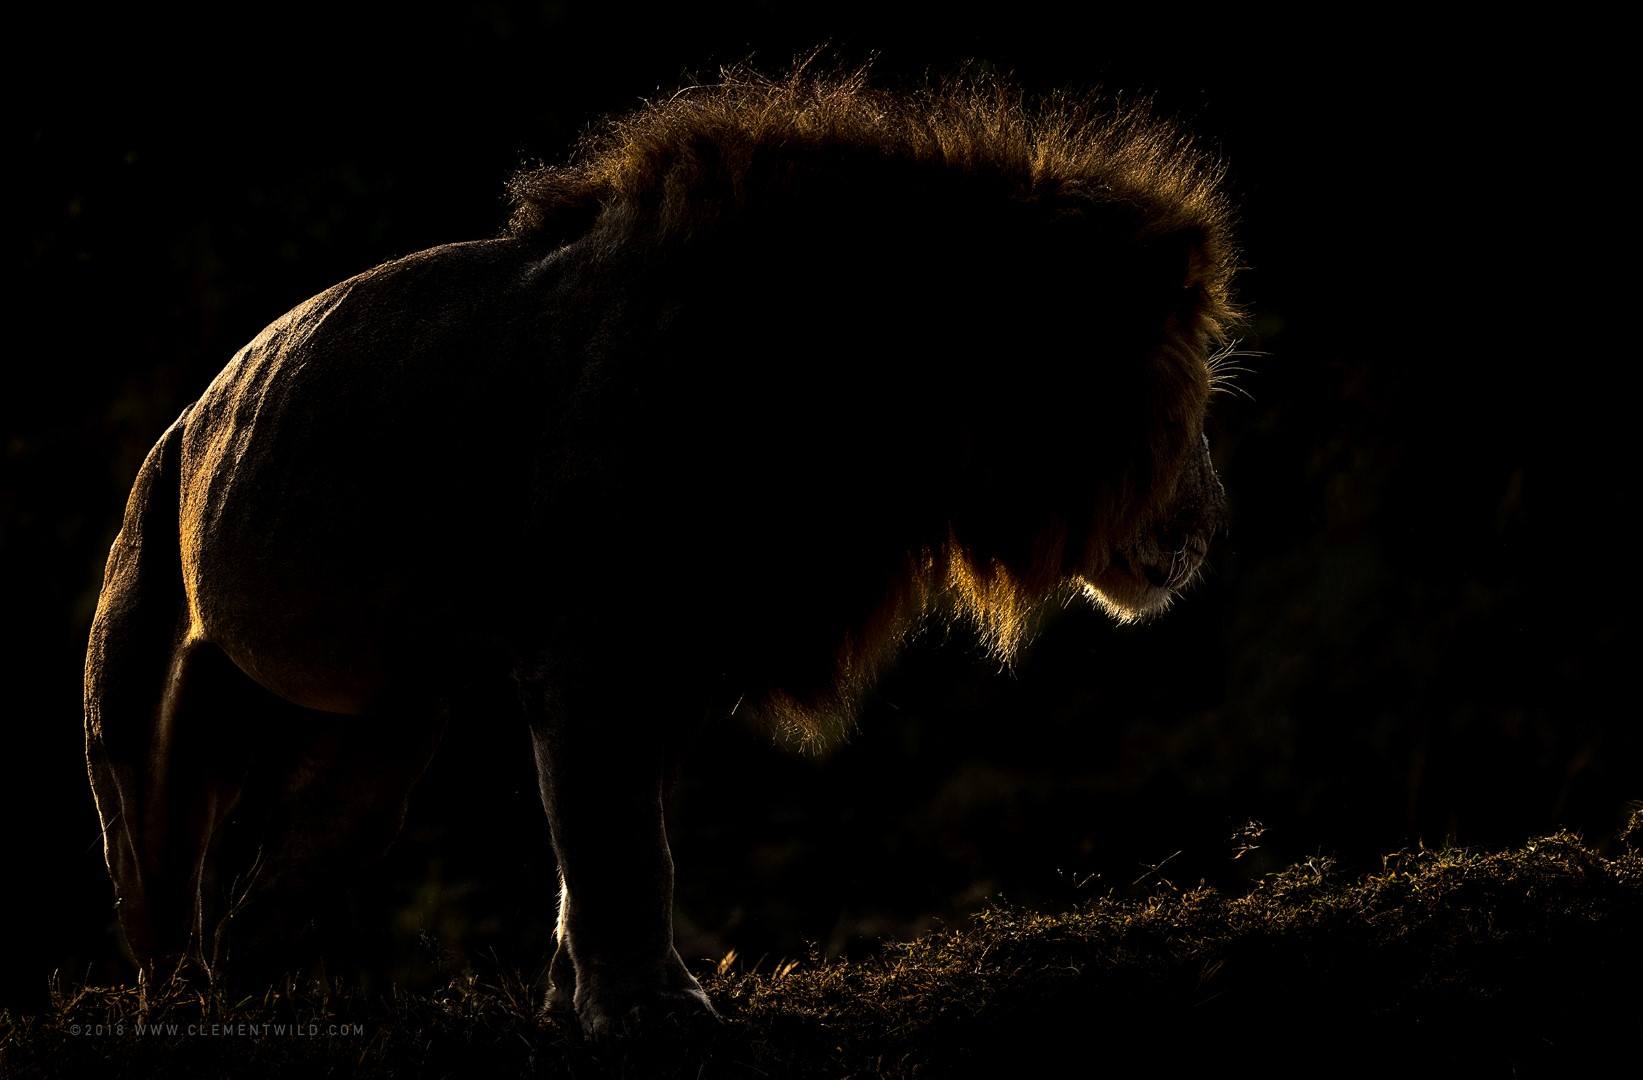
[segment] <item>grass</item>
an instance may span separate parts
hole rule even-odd
[[[1267,877],[1243,896],[1160,884],[1140,898],[1101,897],[1055,914],[994,905],[965,927],[940,931],[855,963],[810,957],[748,972],[729,957],[703,980],[728,1022],[699,1029],[658,1024],[629,1038],[590,1044],[565,1019],[539,1015],[541,988],[513,974],[463,975],[435,994],[369,996],[336,984],[294,980],[241,1000],[179,981],[157,986],[53,986],[51,1009],[40,1015],[0,1014],[0,1075],[198,1076],[679,1076],[816,1077],[1113,1074],[1177,1075],[1209,1068],[1285,1075],[1632,1076],[1643,1058],[1643,811],[1637,812],[1610,858],[1568,832],[1542,837],[1512,851],[1423,850],[1386,856],[1379,871],[1349,878],[1318,858]],[[297,1024],[298,1034],[242,1027]]]

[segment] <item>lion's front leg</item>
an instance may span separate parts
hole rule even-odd
[[[568,890],[562,873],[559,879],[559,911],[555,934],[555,947],[549,968],[546,1006],[551,1012],[572,1009],[576,983],[575,972],[568,943],[569,937],[567,918],[569,910]]]
[[[539,776],[561,874],[562,889],[558,949],[550,973],[549,1007],[569,997],[585,1030],[598,1034],[623,1025],[636,1013],[713,1013],[705,994],[673,949],[672,910],[673,867],[663,821],[663,756],[661,743],[609,717],[590,722],[573,715],[546,718],[531,726]]]

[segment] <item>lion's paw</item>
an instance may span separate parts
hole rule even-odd
[[[721,1022],[706,994],[698,985],[650,992],[636,999],[632,996],[603,1000],[592,996],[577,1003],[576,1012],[584,1034],[591,1038],[609,1038],[665,1030],[686,1030]]]

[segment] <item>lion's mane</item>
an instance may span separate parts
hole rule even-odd
[[[1207,386],[1203,350],[1239,318],[1230,291],[1236,260],[1221,165],[1146,107],[1058,95],[1037,102],[989,77],[901,92],[874,89],[863,72],[823,77],[803,69],[780,80],[739,72],[679,92],[588,133],[568,164],[530,167],[511,179],[511,235],[549,250],[573,243],[586,258],[676,273],[718,317],[715,327],[668,324],[668,361],[638,376],[653,401],[641,442],[671,448],[672,463],[654,464],[647,500],[661,518],[725,515],[756,523],[724,552],[671,537],[660,543],[710,582],[690,591],[682,635],[717,647],[732,695],[800,743],[819,746],[847,728],[859,695],[900,642],[936,610],[967,617],[999,660],[1011,659],[1044,603],[1081,571],[1102,569],[1112,549],[1160,506],[1201,423]],[[726,325],[741,344],[719,347]]]

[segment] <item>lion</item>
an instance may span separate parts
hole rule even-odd
[[[749,714],[792,743],[818,750],[848,733],[863,692],[909,637],[934,619],[962,619],[1007,662],[1047,603],[1082,594],[1124,621],[1160,612],[1196,575],[1226,507],[1203,432],[1218,348],[1236,322],[1230,212],[1218,163],[1148,112],[1055,96],[1034,105],[997,82],[973,80],[892,93],[859,73],[823,76],[802,71],[777,79],[735,72],[604,124],[563,165],[527,167],[510,181],[511,219],[502,236],[423,250],[359,274],[302,303],[254,337],[163,434],[140,469],[109,557],[84,669],[86,755],[125,944],[145,971],[188,955],[209,966],[262,955],[277,963],[308,902],[391,841],[447,723],[497,709],[530,733],[562,889],[548,1000],[595,1033],[649,1012],[713,1012],[673,945],[666,764],[702,717]]]

